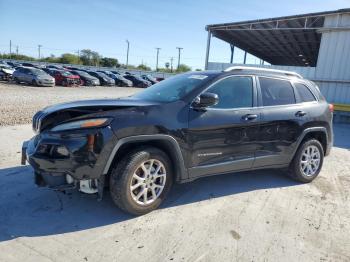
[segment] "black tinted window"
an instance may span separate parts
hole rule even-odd
[[[308,102],[317,100],[315,98],[309,89],[309,88],[304,85],[299,83],[295,83],[294,85],[295,85],[297,91],[302,102]]]
[[[285,80],[282,80],[266,78],[261,77],[259,78],[262,96],[262,101],[264,106],[282,105],[293,104],[295,103],[295,98],[293,88],[290,82]]]
[[[211,108],[223,108],[225,109],[232,108],[253,107],[253,83],[251,77],[230,77],[220,81],[212,86],[212,87],[208,89],[208,92],[214,93],[218,95],[219,99],[219,103]]]

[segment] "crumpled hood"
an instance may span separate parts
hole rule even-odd
[[[91,114],[119,109],[130,107],[150,106],[156,104],[156,102],[145,101],[128,98],[121,99],[110,99],[90,100],[86,100],[64,103],[58,104],[44,108],[44,109],[36,113],[33,117],[33,129],[35,132],[39,132],[47,128],[51,127],[67,120]]]

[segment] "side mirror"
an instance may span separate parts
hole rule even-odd
[[[213,93],[205,92],[206,93],[202,93],[200,96],[196,97],[192,105],[195,108],[205,108],[207,107],[216,105],[219,101],[219,99],[218,95]]]

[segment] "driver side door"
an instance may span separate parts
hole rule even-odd
[[[257,148],[261,116],[257,106],[257,93],[255,77],[251,76],[229,76],[218,81],[210,86],[205,92],[217,94],[219,98],[218,104],[207,108],[201,109],[190,108],[189,119],[188,139],[191,152],[191,168],[189,168],[189,174],[192,178],[219,173],[226,173],[234,171],[250,169],[253,165],[255,152]]]

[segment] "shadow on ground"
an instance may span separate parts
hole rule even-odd
[[[95,195],[86,195],[75,191],[69,194],[65,194],[34,186],[32,170],[30,166],[23,166],[4,169],[0,170],[0,193],[0,242],[23,236],[31,237],[36,236],[42,236],[72,232],[118,223],[135,217],[124,213],[114,205],[107,191],[103,200],[98,202]],[[222,175],[204,178],[191,183],[175,185],[168,198],[161,208],[163,209],[219,197],[231,195],[262,189],[275,188],[293,186],[298,184],[276,171],[267,170],[261,171],[231,174]]]

